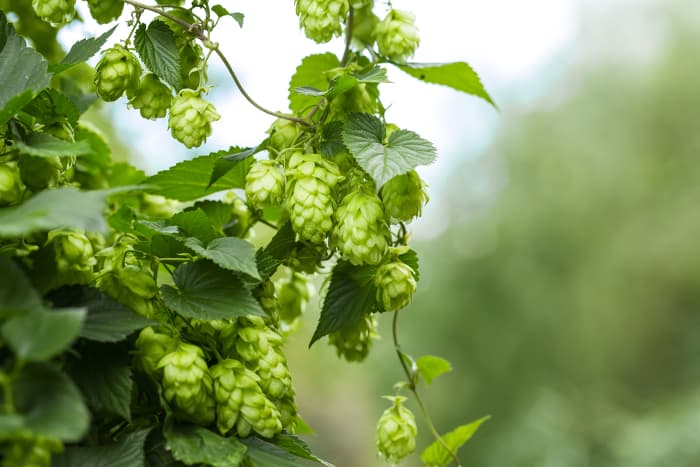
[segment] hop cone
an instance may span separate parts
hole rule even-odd
[[[284,179],[280,167],[275,161],[269,160],[259,160],[254,163],[246,176],[245,192],[248,202],[254,207],[258,209],[271,205],[279,204],[282,200],[284,187]]]
[[[348,12],[349,6],[347,0],[296,0],[296,12],[299,17],[300,26],[304,31],[307,37],[318,43],[324,43],[330,41],[333,37],[341,35],[342,30],[342,24]]]
[[[63,446],[61,442],[55,439],[43,438],[20,440],[13,443],[5,450],[2,462],[2,467],[50,467],[52,454],[63,451]]]
[[[190,89],[183,89],[172,101],[168,123],[172,136],[189,148],[197,147],[201,145],[212,132],[211,123],[220,119],[220,115],[216,111],[214,105],[200,97],[198,92]]]
[[[329,335],[329,344],[335,347],[339,357],[343,357],[348,361],[363,361],[367,356],[371,348],[372,341],[378,337],[377,329],[377,323],[373,316],[367,315],[354,324],[345,327],[338,331],[334,332]]]
[[[248,230],[251,219],[251,213],[245,202],[241,199],[232,191],[226,194],[223,201],[226,203],[231,205],[232,219],[228,223],[224,230],[227,235],[242,237]]]
[[[172,96],[170,89],[158,79],[156,75],[149,73],[141,78],[138,88],[133,92],[129,104],[140,111],[141,116],[148,119],[164,118],[171,104]]]
[[[213,422],[215,417],[215,404],[212,395],[212,380],[202,350],[197,346],[180,342],[175,350],[165,355],[158,363],[158,367],[163,369],[162,385],[165,399],[169,402],[181,417],[199,424],[207,424]]]
[[[102,57],[98,63],[95,70],[95,78],[96,92],[103,100],[109,102],[117,100],[125,91],[128,93],[134,90],[138,87],[139,79],[141,72],[141,67],[136,57],[122,46],[118,44],[104,52]]]
[[[377,103],[378,93],[376,85],[373,86],[361,83],[348,91],[334,98],[331,103],[331,120],[340,119],[352,113],[360,112],[365,113],[377,113]]]
[[[381,265],[377,270],[374,280],[377,291],[377,299],[387,311],[394,311],[405,307],[411,302],[412,296],[416,289],[415,273],[411,267],[399,260],[398,260]]]
[[[392,9],[382,21],[376,26],[376,39],[379,50],[381,54],[393,61],[401,63],[405,63],[407,59],[413,55],[420,42],[418,35],[418,31],[414,23],[416,18],[412,13],[404,11]]]
[[[273,149],[276,156],[279,152],[290,147],[294,142],[299,134],[299,131],[295,123],[286,119],[277,119],[266,132],[270,135],[268,148]]]
[[[388,246],[388,240],[390,235],[388,227],[384,219],[385,215],[381,202],[376,195],[355,191],[345,197],[335,213],[336,221],[336,228],[334,234],[334,240],[343,256],[355,265],[368,264],[379,264]]]
[[[293,272],[288,279],[280,283],[278,290],[278,297],[279,313],[281,320],[287,323],[291,323],[301,315],[309,299],[309,284],[304,276],[296,272]]]
[[[283,429],[291,433],[295,432],[298,412],[295,400],[295,394],[293,388],[290,387],[289,392],[281,399],[274,402],[279,411]]]
[[[157,332],[151,327],[147,327],[142,329],[135,343],[139,363],[144,370],[152,376],[156,376],[160,371],[158,365],[161,359],[166,355],[176,350],[177,342],[171,336]]]
[[[292,383],[286,359],[277,346],[270,346],[268,352],[259,359],[254,370],[260,379],[260,384],[261,388],[266,395],[272,399],[280,399],[290,392]]]
[[[390,220],[394,222],[401,221],[408,222],[416,217],[420,216],[423,205],[429,200],[426,191],[426,184],[420,178],[416,172],[412,170],[405,174],[394,177],[387,182],[381,189],[381,194],[385,211]]]
[[[75,0],[32,0],[32,6],[37,15],[44,20],[55,25],[61,25],[69,22],[75,15]]]
[[[235,352],[242,361],[254,368],[260,359],[267,354],[272,346],[279,346],[282,342],[281,336],[267,326],[262,318],[254,316],[237,319],[235,346]]]
[[[22,193],[22,184],[19,170],[15,164],[4,163],[6,164],[0,164],[0,206],[4,206],[16,204],[21,201]]]
[[[398,396],[386,398],[394,402],[393,406],[385,410],[379,420],[377,427],[377,447],[379,452],[387,461],[395,464],[405,457],[414,452],[416,447],[415,438],[417,434],[417,429],[413,413],[401,404],[406,397]]]
[[[52,243],[56,254],[56,261],[57,267],[59,272],[76,271],[92,271],[93,267],[97,262],[94,256],[92,245],[88,237],[81,232],[72,230],[63,230],[59,229],[48,232],[48,241]]]
[[[64,167],[59,157],[56,156],[46,157],[23,155],[19,161],[18,166],[22,182],[31,190],[37,192],[49,188],[55,187],[62,183],[64,178]]]
[[[124,4],[122,0],[87,0],[90,13],[96,21],[100,24],[108,23],[118,18],[122,13]]]

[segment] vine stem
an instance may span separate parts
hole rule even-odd
[[[237,88],[248,102],[260,111],[275,117],[291,121],[306,126],[312,126],[309,122],[303,119],[267,109],[255,101],[246,91],[230,63],[224,53],[219,49],[218,44],[212,43],[199,27],[173,15],[156,6],[147,5],[135,0],[122,0],[127,4],[131,5],[137,9],[146,10],[156,13],[182,26],[186,29],[202,42],[204,46],[214,51],[222,62],[227,70]]]
[[[444,447],[447,451],[457,467],[461,467],[460,461],[457,455],[447,444],[437,430],[417,390],[413,373],[408,367],[400,347],[398,340],[398,318],[399,310],[395,310],[392,323],[392,333],[393,341],[397,355],[408,381],[408,387],[412,393],[427,425],[431,433],[438,443]]]

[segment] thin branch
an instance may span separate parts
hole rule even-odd
[[[351,54],[351,46],[354,24],[354,8],[350,5],[348,16],[346,30],[345,43],[345,47],[343,55],[341,62],[341,66],[346,66],[350,58]]]

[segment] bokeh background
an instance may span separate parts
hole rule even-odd
[[[388,119],[435,142],[441,154],[438,163],[420,171],[430,184],[430,202],[422,219],[413,225],[414,244],[421,257],[421,282],[413,304],[401,313],[400,332],[404,350],[413,355],[435,354],[451,360],[455,370],[420,389],[441,432],[488,414],[492,418],[459,453],[465,467],[689,467],[700,466],[700,84],[700,6],[696,0],[508,0],[433,2],[394,0],[394,7],[415,11],[423,40],[415,61],[466,60],[478,70],[499,107],[499,112],[477,99],[446,89],[414,82],[393,68],[382,90]],[[381,398],[402,375],[390,341],[388,316],[380,317],[382,333],[365,365],[340,362],[325,341],[306,349],[319,312],[312,305],[299,332],[290,339],[288,350],[302,414],[318,435],[309,439],[314,449],[340,467],[383,466],[374,449],[374,427],[387,402]],[[288,78],[304,55],[326,49],[308,42],[297,29],[291,0],[238,1],[234,7],[247,15],[242,31],[231,22],[219,39],[252,95],[268,107],[285,110]],[[117,118],[119,126],[112,138],[135,163],[151,173],[194,155],[169,142],[164,122],[146,123],[122,105],[109,105],[93,112],[95,122]],[[271,119],[248,106],[214,62],[211,97],[224,116],[204,151],[236,144],[253,145],[262,139]],[[87,23],[61,33],[65,43],[101,28]],[[419,446],[431,442],[422,423]],[[404,463],[407,467],[420,465],[417,454]]]

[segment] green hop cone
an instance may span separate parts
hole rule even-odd
[[[304,31],[306,36],[318,43],[324,43],[341,34],[342,30],[342,26],[349,9],[348,0],[295,0],[296,12],[299,18],[300,26]]]
[[[51,467],[52,453],[59,453],[63,451],[63,444],[58,439],[43,438],[27,439],[18,440],[9,445],[4,451],[4,456],[2,460],[2,467]]]
[[[343,200],[335,213],[336,225],[333,238],[342,255],[355,265],[370,264],[379,264],[387,248],[390,235],[389,228],[384,220],[385,216],[381,201],[376,195],[360,191],[356,191],[347,195]]]
[[[267,206],[279,204],[282,201],[284,189],[284,177],[279,166],[275,161],[269,160],[259,160],[254,163],[246,176],[245,190],[247,199],[250,204],[257,209],[261,209]]]
[[[37,15],[44,20],[54,25],[60,25],[65,24],[72,20],[75,15],[75,0],[32,0],[32,6]]]
[[[155,378],[160,372],[158,365],[161,359],[166,355],[176,350],[177,345],[177,341],[167,334],[157,332],[151,327],[147,327],[142,329],[135,343],[139,365],[146,372]]]
[[[190,89],[183,89],[179,93],[172,101],[168,123],[172,136],[189,148],[197,147],[203,144],[212,131],[211,123],[220,119],[220,115],[216,111],[214,105],[200,97],[200,92]]]
[[[309,283],[303,275],[293,271],[288,279],[280,282],[278,289],[278,302],[280,319],[289,325],[301,316],[309,300]]]
[[[338,331],[329,334],[329,344],[335,347],[339,357],[344,357],[347,361],[356,362],[363,361],[369,353],[373,340],[378,338],[376,319],[372,315],[367,315],[356,322],[345,327]]]
[[[87,0],[90,13],[95,20],[100,24],[105,24],[117,19],[121,14],[125,3],[121,0]]]
[[[299,134],[299,130],[295,123],[286,119],[277,119],[268,130],[269,140],[268,149],[272,149],[272,152],[275,156],[283,150],[292,146]]]
[[[23,185],[21,181],[20,172],[16,165],[12,163],[0,164],[0,206],[6,206],[16,204],[21,201],[22,197]]]
[[[180,70],[182,87],[192,89],[197,89],[206,83],[208,78],[207,71],[207,66],[203,54],[203,49],[195,41],[187,41],[180,50]]]
[[[411,267],[399,260],[384,264],[378,268],[375,274],[374,282],[377,289],[377,299],[387,311],[393,311],[402,309],[410,303],[417,286],[415,277],[415,273]]]
[[[415,451],[416,443],[417,428],[414,415],[408,408],[404,407],[402,403],[406,398],[402,396],[384,396],[393,402],[393,406],[385,410],[379,420],[377,427],[377,447],[380,454],[389,462],[393,464],[397,463],[401,460]]]
[[[291,376],[287,364],[286,358],[278,347],[274,346],[270,346],[267,353],[260,358],[254,371],[259,376],[261,388],[266,395],[272,399],[279,399],[283,397],[291,390],[292,385]]]
[[[233,236],[242,237],[249,229],[251,218],[251,213],[245,202],[232,191],[225,194],[223,201],[225,203],[231,205],[232,217],[231,219],[225,227],[224,232],[229,236]]]
[[[135,56],[120,44],[118,44],[113,47],[104,51],[102,57],[96,66],[95,71],[95,79],[96,91],[99,97],[108,102],[114,101],[121,97],[126,91],[128,94],[137,89],[141,72],[141,68],[140,64]]]
[[[290,433],[294,433],[296,429],[298,411],[295,399],[293,388],[290,388],[285,397],[274,402],[279,411],[283,429]]]
[[[167,111],[171,105],[172,97],[171,91],[165,84],[160,81],[156,75],[149,73],[141,78],[138,88],[133,93],[129,101],[129,104],[140,111],[141,116],[147,119],[156,119],[165,117]]]
[[[52,243],[55,251],[57,268],[59,272],[78,271],[87,272],[92,271],[93,267],[97,264],[90,239],[82,232],[74,230],[68,230],[59,229],[48,232],[48,242]]]
[[[19,160],[18,165],[22,182],[31,190],[37,192],[49,188],[55,187],[62,183],[64,178],[64,167],[59,157],[55,156],[49,157],[44,157],[23,155]]]
[[[278,346],[282,344],[282,339],[280,335],[267,326],[261,317],[253,316],[237,319],[236,328],[237,335],[234,343],[236,355],[249,366],[254,368],[257,364],[259,359],[267,354],[271,346]],[[231,354],[231,349],[225,346],[226,353]]]
[[[405,63],[414,53],[419,44],[418,30],[415,25],[415,15],[409,12],[392,9],[382,21],[376,26],[376,40],[380,53],[391,60],[400,63]]]
[[[353,40],[357,42],[358,48],[364,48],[372,46],[376,40],[376,28],[380,20],[373,12],[373,2],[369,2],[369,4],[365,6],[355,7],[354,14],[354,21],[352,35]]]
[[[165,399],[169,402],[180,418],[204,425],[214,422],[215,416],[215,402],[213,396],[212,379],[202,350],[195,345],[179,342],[175,350],[165,355],[156,366],[163,369],[162,385]]]
[[[385,211],[390,220],[395,223],[401,221],[408,222],[421,215],[422,207],[426,204],[429,199],[426,191],[427,186],[415,171],[412,170],[405,174],[396,176],[389,180],[381,189],[381,194]]]
[[[348,91],[341,94],[333,99],[331,103],[331,113],[330,120],[337,120],[342,119],[353,113],[376,113],[378,109],[377,101],[378,97],[378,90],[376,85],[369,85],[360,83]]]

